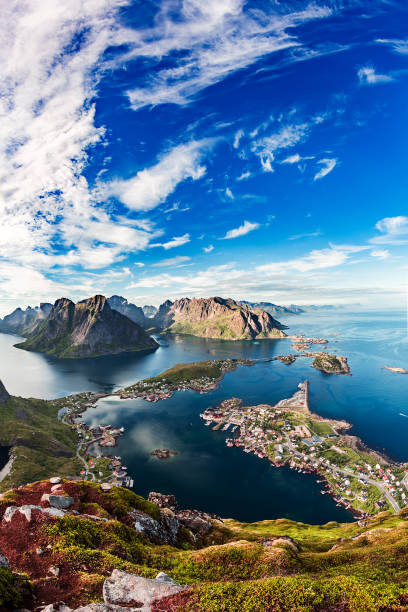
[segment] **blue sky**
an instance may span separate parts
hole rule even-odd
[[[71,0],[16,1],[2,8],[0,127],[0,315],[16,305],[33,304],[63,296],[79,299],[95,293],[119,293],[140,304],[196,295],[291,303],[404,305],[406,292],[408,228],[406,144],[407,140],[408,10],[405,3],[390,0],[306,2],[299,1],[187,0],[183,1]]]

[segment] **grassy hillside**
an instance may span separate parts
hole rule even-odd
[[[213,521],[211,530],[205,535],[192,537],[189,529],[181,528],[174,545],[155,543],[135,530],[126,513],[134,507],[157,520],[161,510],[128,490],[116,489],[104,494],[97,484],[65,482],[62,486],[75,500],[75,508],[80,514],[68,514],[62,518],[50,519],[37,530],[27,525],[28,535],[23,534],[15,551],[7,533],[0,523],[0,544],[10,542],[8,553],[13,560],[13,571],[28,572],[35,591],[42,600],[47,598],[43,573],[50,563],[61,568],[58,594],[70,605],[78,605],[101,600],[103,580],[115,567],[146,577],[154,577],[158,571],[164,571],[177,581],[191,587],[161,609],[201,612],[319,612],[326,611],[371,612],[408,610],[408,509],[396,516],[384,512],[362,523],[309,525],[284,519],[245,524],[233,520]],[[0,517],[9,504],[21,505],[41,494],[50,483],[37,483],[8,494],[0,502]],[[51,546],[45,565],[41,562],[37,565],[33,550],[39,546],[43,550]],[[105,518],[106,522],[91,520],[84,513]],[[21,544],[27,536],[27,553]]]
[[[76,434],[71,428],[60,421],[57,417],[59,407],[58,402],[52,402],[36,399],[27,399],[15,397],[10,397],[6,402],[0,404],[0,445],[13,447],[12,455],[14,459],[11,473],[0,483],[0,491],[6,490],[10,487],[40,479],[56,473],[67,476],[72,476],[78,473],[80,468],[75,455],[77,439]]]

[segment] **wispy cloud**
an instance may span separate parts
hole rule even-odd
[[[316,237],[323,235],[321,234],[323,233],[319,230],[315,230],[317,231],[307,233],[303,233],[295,235],[290,236],[288,239],[294,241],[292,240],[297,240],[305,238]]]
[[[282,127],[274,133],[254,141],[252,146],[252,150],[260,159],[263,170],[267,172],[273,172],[273,168],[272,164],[275,158],[275,153],[280,150],[292,147],[301,142],[308,136],[311,127],[305,122],[300,124],[289,124]]]
[[[247,179],[251,177],[251,172],[247,171],[244,171],[240,176],[235,179],[238,181],[242,181]]]
[[[408,54],[408,39],[377,39],[376,42],[381,44],[385,44],[391,47],[393,51],[399,54],[406,55]]]
[[[379,250],[372,250],[370,253],[371,256],[380,259],[388,259],[386,258],[390,257],[390,252],[386,249],[383,249]]]
[[[155,267],[160,267],[179,266],[191,260],[192,259],[188,256],[176,256],[176,257],[164,259],[152,264]]]
[[[175,237],[171,240],[164,243],[158,243],[150,244],[150,247],[161,247],[167,250],[180,246],[181,246],[190,242],[190,236],[187,232],[183,235],[178,237]]]
[[[240,141],[244,135],[244,131],[241,129],[240,129],[235,133],[234,137],[233,146],[235,149],[238,149],[240,142]]]
[[[295,37],[294,28],[310,21],[327,17],[333,12],[329,7],[310,4],[303,10],[288,12],[281,10],[271,10],[267,13],[260,10],[249,10],[243,0],[206,0],[189,0],[177,6],[173,3],[163,3],[156,17],[154,26],[138,32],[128,54],[129,58],[148,58],[153,68],[150,72],[150,76],[142,86],[128,90],[128,95],[132,108],[137,110],[143,107],[169,103],[183,105],[191,101],[198,92],[224,79],[230,74],[247,67],[263,57],[302,44]],[[162,65],[165,57],[171,57],[171,67]]]
[[[296,154],[289,156],[279,162],[282,164],[297,164],[303,161],[310,160],[314,159],[314,156],[300,156],[300,154],[296,153]]]
[[[394,80],[392,76],[384,74],[377,73],[372,66],[367,66],[359,69],[357,74],[361,85],[373,85],[391,82]]]
[[[222,239],[223,240],[232,239],[248,234],[248,233],[257,229],[260,227],[260,223],[252,223],[245,220],[243,224],[237,228],[229,230]]]
[[[315,175],[313,180],[315,181],[323,178],[329,174],[335,167],[337,163],[337,159],[324,158],[324,159],[319,160],[317,163],[322,165],[323,166]]]
[[[386,217],[377,222],[375,227],[381,234],[370,239],[369,243],[376,244],[403,245],[408,243],[408,216],[397,216],[395,217]]]
[[[227,198],[233,200],[234,198],[234,196],[230,188],[228,186],[225,191],[225,194]]]
[[[212,245],[207,246],[209,247],[204,247],[203,250],[205,253],[209,253],[213,251],[214,250],[214,246]]]
[[[328,268],[339,266],[346,262],[349,256],[348,251],[340,248],[328,248],[320,250],[313,250],[306,256],[285,261],[273,262],[263,265],[257,267],[257,271],[279,274],[286,273],[293,271],[302,272],[307,272],[319,269]]]
[[[203,177],[206,171],[206,167],[202,163],[204,156],[213,145],[215,141],[211,139],[192,141],[188,143],[179,145],[162,155],[156,164],[148,168],[139,171],[135,177],[125,180],[116,180],[105,186],[102,191],[103,195],[115,196],[131,210],[150,211],[165,201],[170,194],[174,192],[178,184],[188,179],[197,180]]]

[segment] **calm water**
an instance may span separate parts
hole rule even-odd
[[[316,313],[280,319],[291,327],[290,334],[299,331],[329,339],[329,350],[348,357],[353,376],[329,376],[310,368],[310,360],[300,359],[290,366],[275,362],[258,364],[253,367],[244,367],[227,375],[218,389],[210,394],[178,393],[170,400],[153,404],[138,400],[104,399],[84,416],[89,423],[107,422],[123,426],[127,429],[117,448],[135,482],[135,490],[145,495],[152,490],[176,494],[182,506],[200,508],[245,520],[282,517],[318,523],[330,520],[350,520],[350,515],[326,496],[322,496],[315,477],[269,466],[266,461],[225,446],[226,432],[215,432],[205,427],[198,415],[205,408],[233,395],[243,397],[246,403],[275,402],[294,393],[299,381],[309,378],[311,408],[322,415],[346,419],[353,424],[353,433],[362,437],[369,446],[385,450],[392,458],[408,461],[408,377],[379,369],[381,365],[408,367],[408,345],[405,314],[393,311],[366,314],[336,312]],[[228,342],[181,337],[160,339],[166,344],[150,355],[127,355],[89,360],[58,360],[12,348],[18,337],[0,334],[1,378],[11,393],[24,396],[54,397],[85,390],[110,390],[157,373],[176,363],[230,356],[263,357],[290,352],[290,341]],[[180,453],[166,462],[149,455],[152,449],[163,446],[176,450]]]

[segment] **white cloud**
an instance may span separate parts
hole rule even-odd
[[[190,236],[187,232],[183,235],[178,237],[175,237],[171,240],[167,242],[163,243],[159,243],[151,244],[150,247],[161,247],[165,249],[166,250],[180,246],[190,242]]]
[[[324,159],[319,160],[317,163],[322,165],[323,167],[316,173],[314,177],[313,181],[319,180],[326,176],[333,170],[337,163],[337,159],[324,158]]]
[[[205,253],[209,253],[213,251],[214,250],[214,246],[212,245],[207,246],[209,247],[204,247],[203,250]]]
[[[322,232],[319,230],[315,230],[317,231],[307,233],[303,233],[295,235],[290,236],[288,239],[292,241],[295,240],[312,237],[317,237],[322,235]]]
[[[314,156],[301,156],[297,153],[295,154],[287,157],[280,162],[282,164],[297,164],[301,162],[301,161],[314,159]]]
[[[118,11],[128,0],[71,1],[44,0],[40,2],[8,2],[4,7],[0,24],[0,36],[3,51],[0,58],[0,76],[2,95],[0,101],[0,220],[1,227],[0,252],[4,259],[45,270],[60,265],[80,265],[84,267],[102,267],[119,259],[128,251],[145,248],[152,237],[151,228],[138,226],[95,205],[83,172],[93,146],[105,139],[105,129],[94,124],[95,109],[91,101],[96,97],[99,78],[104,69],[103,56],[106,49],[122,43],[124,31],[119,24]]]
[[[148,211],[153,209],[165,201],[170,194],[175,190],[178,184],[188,179],[197,180],[203,177],[207,169],[201,163],[205,154],[214,143],[214,138],[198,141],[192,141],[186,144],[180,144],[163,155],[155,165],[139,171],[135,177],[125,180],[119,180],[113,181],[102,190],[102,194],[115,196],[130,209]]]
[[[381,74],[377,73],[373,67],[367,66],[359,69],[357,74],[361,85],[373,85],[377,84],[386,83],[393,81],[393,77],[389,75]]]
[[[382,249],[380,250],[375,250],[371,251],[370,255],[376,258],[381,259],[385,259],[389,257],[390,256],[390,252],[386,249]]]
[[[164,259],[152,264],[155,267],[160,267],[177,266],[191,260],[192,259],[188,256],[176,256],[176,257]]]
[[[331,13],[331,8],[310,4],[304,10],[288,12],[273,9],[267,14],[258,9],[249,11],[244,0],[205,0],[186,0],[178,6],[172,2],[164,2],[155,20],[155,26],[137,32],[134,36],[133,48],[129,52],[129,57],[149,59],[152,67],[148,79],[143,86],[131,89],[128,94],[132,108],[137,110],[143,107],[167,103],[183,105],[191,101],[198,92],[237,71],[247,67],[266,55],[300,45],[294,34],[294,27],[312,20],[328,17]],[[163,59],[170,56],[173,64],[169,67],[163,67]]]
[[[244,131],[241,129],[239,129],[235,134],[233,143],[233,147],[236,149],[238,149],[240,141],[244,135]]]
[[[245,235],[254,230],[258,229],[261,225],[258,223],[252,223],[245,220],[243,224],[237,228],[227,231],[226,235],[221,239],[223,240],[236,238]]]
[[[371,238],[369,242],[373,244],[379,244],[402,245],[408,243],[408,216],[397,216],[395,217],[386,217],[377,222],[375,227],[383,235]]]
[[[292,147],[301,142],[308,136],[310,129],[308,124],[304,123],[284,126],[270,136],[266,136],[255,141],[252,146],[252,150],[260,159],[263,170],[267,172],[273,172],[273,168],[272,164],[276,152],[280,150]]]
[[[137,267],[143,267],[146,265],[142,262],[134,262],[133,265],[135,265]]]
[[[320,250],[313,250],[306,256],[286,261],[274,262],[256,267],[258,271],[279,274],[285,274],[292,271],[301,272],[307,272],[319,269],[339,266],[347,261],[349,256],[347,250],[339,248],[328,248]]]
[[[405,55],[408,54],[408,40],[400,39],[377,39],[376,42],[389,45],[393,50],[395,52],[399,54]]]
[[[230,188],[228,186],[225,191],[225,193],[226,197],[232,200],[234,199],[234,196]]]
[[[248,171],[244,172],[240,175],[240,176],[235,179],[238,181],[240,181],[245,180],[251,177],[251,173]]]

